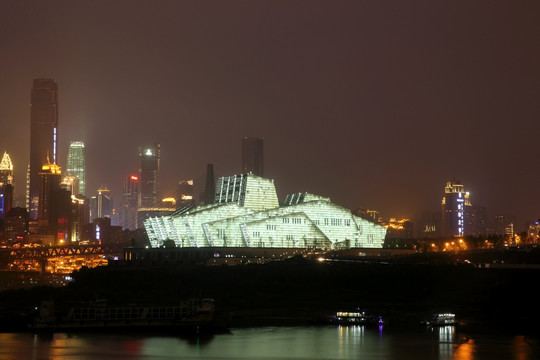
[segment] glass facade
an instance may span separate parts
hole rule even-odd
[[[76,188],[73,195],[77,195],[79,194],[86,195],[86,183],[85,176],[86,172],[85,163],[85,149],[83,141],[72,141],[69,146],[66,171],[66,175],[76,176],[78,179],[78,192]]]
[[[328,198],[306,193],[289,195],[284,204],[280,206],[273,180],[267,179],[250,174],[242,174],[218,179],[216,187],[216,199],[214,204],[181,209],[168,216],[152,217],[145,221],[144,225],[153,248],[161,246],[165,240],[173,240],[177,247],[263,247],[286,248],[323,248],[327,249],[348,248],[382,248],[386,232],[384,227],[354,215],[349,210],[332,203]]]

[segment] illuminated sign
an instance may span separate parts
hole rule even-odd
[[[154,154],[152,149],[146,149],[146,151],[145,155],[148,156],[153,156]]]
[[[138,177],[134,175],[133,174],[130,178],[132,179],[130,180],[137,181],[138,181]]]

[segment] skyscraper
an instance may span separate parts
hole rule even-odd
[[[255,175],[263,177],[263,138],[254,138],[244,137],[242,140],[242,173],[246,174],[251,172]]]
[[[37,219],[38,215],[39,194],[40,182],[40,174],[43,165],[48,163],[57,164],[58,116],[58,96],[57,85],[55,81],[51,79],[34,79],[31,94],[31,115],[30,138],[30,180],[29,203],[29,214],[31,219]]]
[[[137,219],[138,195],[139,179],[137,175],[132,175],[127,177],[124,181],[123,187],[122,202],[122,206],[120,215],[121,217],[120,224],[123,229],[135,230],[138,226]]]
[[[13,179],[13,165],[9,156],[7,152],[5,152],[0,163],[0,218],[3,218],[11,209],[13,205],[14,190]]]
[[[77,195],[80,194],[85,195],[86,184],[85,177],[86,168],[85,167],[85,149],[83,141],[72,141],[69,147],[67,160],[66,175],[70,175],[78,177],[78,189],[75,189],[73,195]]]
[[[442,201],[442,214],[443,236],[448,237],[462,237],[465,233],[465,207],[470,205],[469,198],[469,194],[464,191],[464,186],[458,181],[454,179],[446,184],[445,191]]]
[[[0,183],[9,184],[13,184],[13,164],[8,153],[4,151],[4,154],[0,163]]]
[[[152,208],[159,204],[159,184],[160,162],[160,144],[156,143],[148,146],[143,146],[139,148],[140,167],[139,168],[139,203],[138,201],[139,208]]]
[[[70,231],[69,226],[69,222],[71,210],[71,196],[70,192],[60,187],[61,177],[61,170],[59,166],[55,164],[44,164],[40,173],[39,203],[38,214],[38,233],[44,235],[52,235],[52,240],[51,245],[62,243],[68,240]]]
[[[92,221],[97,218],[111,218],[113,211],[113,201],[112,196],[109,189],[105,186],[97,190],[97,195],[91,198],[91,217]]]

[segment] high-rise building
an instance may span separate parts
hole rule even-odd
[[[5,152],[2,159],[0,163],[0,218],[4,218],[11,209],[13,205],[14,190],[13,177],[13,165],[9,156],[7,152]]]
[[[55,206],[55,193],[60,189],[61,177],[61,170],[59,166],[55,164],[46,164],[42,166],[42,171],[39,173],[41,181],[40,180],[39,197],[38,222],[40,227],[48,227],[53,220],[52,216]]]
[[[0,162],[0,183],[9,184],[13,184],[13,164],[8,153],[6,152],[5,151],[1,161]]]
[[[40,174],[43,165],[48,163],[57,164],[58,116],[58,91],[56,82],[51,79],[34,79],[31,94],[31,115],[30,138],[30,176],[29,207],[29,214],[31,219],[37,219],[38,217],[40,178]]]
[[[104,187],[97,190],[97,195],[91,198],[91,217],[92,221],[97,218],[111,218],[113,214],[113,203],[112,196],[109,189]]]
[[[190,206],[195,206],[196,202],[194,196],[194,180],[183,180],[179,181],[177,194],[177,207],[178,209]]]
[[[455,179],[446,183],[445,192],[442,201],[442,214],[443,236],[448,237],[463,237],[465,233],[465,207],[470,206],[469,193],[465,192],[463,184]]]
[[[70,192],[70,194],[75,195],[73,194],[78,194],[79,184],[79,178],[73,175],[65,175],[62,179],[61,183],[61,187],[62,187]]]
[[[85,231],[86,226],[89,222],[89,216],[90,212],[88,199],[79,193],[78,195],[72,195],[71,198],[72,207],[71,208],[71,219],[70,217],[71,231],[70,238],[71,242],[79,242],[85,240],[86,236]]]
[[[159,198],[159,184],[160,162],[160,145],[157,143],[147,146],[143,146],[139,148],[140,165],[139,170],[139,195],[138,208],[150,208],[158,206]]]
[[[86,174],[85,161],[85,149],[83,141],[72,141],[69,147],[67,160],[66,175],[76,176],[78,179],[78,188],[74,190],[73,195],[77,195],[80,194],[85,195],[86,185],[85,172]]]
[[[61,187],[61,170],[59,166],[55,164],[46,164],[42,166],[42,171],[39,173],[40,179],[38,217],[38,233],[42,235],[48,235],[52,236],[52,240],[51,245],[61,244],[66,243],[69,239],[70,233],[71,203],[71,193],[66,189]]]
[[[122,202],[122,207],[120,213],[121,219],[120,224],[123,229],[135,230],[138,226],[137,221],[138,195],[139,179],[137,175],[132,175],[127,177],[124,181],[123,187]]]
[[[251,173],[258,176],[263,176],[263,138],[258,138],[244,137],[242,140],[242,173]]]

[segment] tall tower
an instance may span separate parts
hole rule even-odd
[[[58,219],[59,198],[59,194],[61,179],[61,170],[59,166],[55,164],[44,164],[41,171],[39,173],[40,178],[38,215],[37,219],[41,234],[47,234],[52,235],[56,233],[56,227]]]
[[[11,209],[13,205],[14,190],[13,179],[13,165],[9,156],[7,152],[5,152],[2,159],[0,163],[0,218],[3,218]]]
[[[125,229],[134,230],[138,228],[137,219],[138,196],[139,178],[135,175],[131,175],[124,180],[122,198],[122,206],[120,215],[121,217],[120,224],[124,230]]]
[[[9,184],[13,184],[13,165],[9,155],[6,151],[4,154],[0,163],[0,183]]]
[[[446,183],[445,192],[442,201],[442,208],[443,236],[450,237],[462,237],[465,233],[465,227],[466,207],[470,207],[469,193],[465,192],[463,184],[455,179]]]
[[[242,140],[242,173],[252,173],[258,176],[263,177],[263,138],[254,138],[244,137]]]
[[[51,79],[34,79],[31,94],[31,115],[30,138],[30,180],[29,203],[29,211],[30,219],[37,219],[38,215],[39,194],[40,182],[40,174],[43,165],[48,163],[57,164],[58,115],[58,94],[57,85],[55,81]]]
[[[72,141],[69,147],[67,160],[66,175],[70,175],[78,177],[78,189],[75,189],[73,195],[77,195],[80,194],[85,195],[86,184],[85,177],[86,170],[85,165],[85,149],[83,141]]]
[[[97,218],[111,218],[113,211],[113,201],[111,193],[109,189],[105,186],[97,190],[97,195],[91,198],[91,219],[92,221]]]
[[[160,162],[160,144],[156,143],[148,146],[143,146],[139,148],[140,167],[139,168],[139,200],[138,202],[139,208],[149,208],[157,206],[159,201],[159,184]]]

